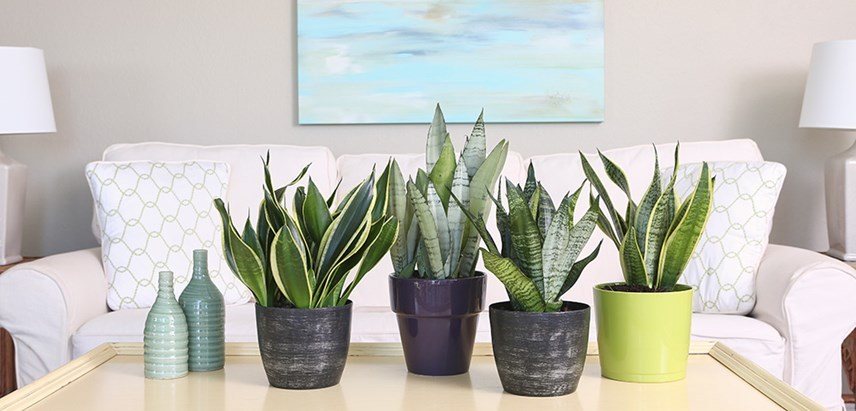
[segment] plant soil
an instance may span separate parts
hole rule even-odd
[[[667,290],[659,289],[654,289],[644,285],[633,284],[635,285],[627,284],[614,284],[603,288],[609,291],[627,292],[644,293],[664,292],[668,292]]]

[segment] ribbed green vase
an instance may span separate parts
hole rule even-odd
[[[194,264],[192,278],[178,300],[186,316],[189,332],[189,371],[211,371],[223,368],[225,357],[224,353],[225,341],[225,312],[223,296],[209,277],[207,261],[207,250],[202,249],[193,251]]]
[[[188,372],[188,328],[184,313],[175,297],[173,285],[173,273],[169,271],[159,272],[159,283],[158,296],[147,317],[144,332],[144,351],[145,377],[153,379],[171,379],[185,376]]]

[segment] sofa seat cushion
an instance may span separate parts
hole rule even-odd
[[[751,317],[715,314],[694,314],[692,321],[692,338],[698,340],[719,340],[779,378],[783,376],[784,352],[784,339],[769,325]],[[72,336],[73,356],[77,357],[106,342],[141,342],[147,309],[130,309],[112,312],[96,317],[85,324]],[[351,341],[356,342],[400,342],[395,315],[388,307],[380,306],[371,307],[365,306],[354,308]],[[226,307],[226,342],[256,342],[256,333],[254,303]],[[490,327],[488,312],[480,313],[476,342],[490,342]],[[596,331],[593,318],[590,339],[595,341]]]

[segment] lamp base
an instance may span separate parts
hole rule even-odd
[[[26,166],[12,159],[0,152],[0,265],[6,265],[21,261],[22,236],[23,230],[26,183]]]
[[[849,149],[827,160],[825,172],[825,183],[827,224],[829,243],[827,254],[844,261],[856,261],[856,141]]]

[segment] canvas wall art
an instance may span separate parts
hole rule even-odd
[[[599,122],[604,116],[603,0],[450,0],[446,1],[398,0],[298,0],[298,108],[300,124],[421,123],[431,121],[425,117],[440,102],[449,122],[470,122],[474,113],[484,108],[487,121],[495,122]]]

